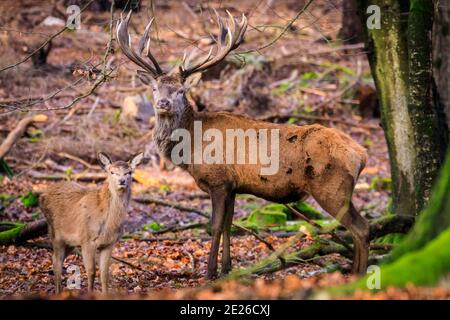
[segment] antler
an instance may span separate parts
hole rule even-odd
[[[226,57],[228,53],[237,48],[242,42],[247,26],[247,19],[243,13],[240,23],[238,23],[228,10],[226,11],[230,19],[231,28],[227,23],[227,27],[225,28],[224,24],[218,13],[214,10],[216,14],[219,27],[219,35],[217,41],[217,51],[215,56],[211,59],[212,49],[211,49],[206,57],[202,59],[197,63],[188,67],[187,64],[187,57],[185,53],[182,63],[180,67],[180,75],[185,78],[194,73],[203,71],[216,65]]]
[[[155,77],[157,77],[163,74],[163,71],[154,57],[151,53],[150,48],[150,39],[149,34],[152,24],[154,20],[154,16],[147,25],[145,29],[144,33],[139,43],[137,52],[133,51],[130,45],[131,41],[131,38],[128,31],[128,27],[132,12],[131,10],[126,18],[119,21],[117,28],[117,40],[121,49],[126,56],[132,61],[136,64],[141,67],[146,71],[150,73]],[[144,46],[146,51],[145,54],[150,60],[153,66],[146,61],[140,57],[144,49]]]

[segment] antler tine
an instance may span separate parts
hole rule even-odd
[[[153,18],[146,27],[144,34],[139,43],[138,48],[138,53],[134,52],[131,48],[131,38],[128,31],[128,27],[132,12],[131,10],[125,19],[120,21],[117,27],[117,40],[121,49],[126,56],[132,61],[136,64],[141,67],[155,76],[162,74],[163,72],[156,60],[151,54],[149,50],[150,40],[148,35],[153,21]],[[147,42],[147,56],[151,61],[153,63],[154,67],[153,67],[139,56],[142,52],[146,42]]]
[[[241,43],[242,43],[245,32],[247,28],[247,19],[243,13],[238,29],[237,26],[235,30],[236,39],[235,37],[234,42],[232,50],[236,49]],[[235,19],[233,18],[235,25],[236,26],[236,23]],[[230,16],[232,17],[230,13],[227,11]]]
[[[213,11],[214,10],[219,28],[219,34],[218,38],[216,42],[217,43],[221,46],[225,45],[226,38],[228,33],[227,28],[224,27],[224,25],[223,21],[218,13],[214,7]]]
[[[144,44],[146,44],[145,47],[146,53],[145,51],[146,56],[150,59],[154,66],[157,73],[159,74],[163,73],[163,72],[157,61],[151,53],[150,46],[151,40],[149,34],[152,25],[154,21],[155,17],[153,17],[147,25],[145,29],[144,34],[141,39],[139,44],[138,51],[140,55],[143,52]]]
[[[247,25],[247,20],[244,14],[240,23],[237,23],[234,17],[227,11],[228,16],[230,17],[230,21],[226,29],[222,20],[216,10],[213,10],[216,14],[219,27],[219,35],[216,42],[217,44],[217,49],[216,54],[211,60],[211,49],[206,59],[202,59],[201,62],[187,68],[183,63],[180,69],[182,77],[186,77],[193,73],[203,71],[217,64],[225,58],[229,52],[237,48],[242,42]]]

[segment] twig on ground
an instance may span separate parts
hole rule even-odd
[[[195,260],[193,256],[188,250],[184,249],[183,248],[183,253],[189,257],[191,264],[191,274],[194,274],[195,272]]]
[[[151,232],[151,234],[157,235],[159,234],[163,234],[169,232],[173,232],[191,229],[199,228],[203,228],[207,226],[205,223],[191,223],[193,224],[181,225],[183,226],[176,225],[168,227],[164,229]]]
[[[23,135],[26,130],[28,126],[34,122],[45,122],[48,118],[44,115],[38,115],[34,116],[27,117],[21,120],[15,128],[11,131],[3,142],[0,146],[0,158],[3,158],[10,150],[18,139]]]
[[[48,174],[33,170],[30,170],[26,173],[31,177],[35,179],[50,180],[56,181],[63,180],[67,180],[69,177],[68,175],[58,173]],[[107,178],[105,173],[94,173],[88,172],[86,173],[77,173],[70,176],[70,179],[76,181],[85,181],[89,182],[94,181],[101,181]]]
[[[89,163],[82,159],[73,155],[64,152],[60,152],[59,154],[58,152],[58,156],[72,160],[80,163],[86,167],[90,169],[101,170],[100,166],[96,165],[89,164]]]
[[[137,197],[132,200],[142,203],[152,203],[165,206],[172,207],[179,210],[189,212],[195,213],[210,220],[210,215],[201,211],[197,209],[183,206],[175,203],[149,197]],[[267,246],[271,251],[275,251],[272,245],[265,240],[253,231],[237,224],[236,223],[232,223],[233,226],[246,232],[252,235]]]
[[[318,229],[322,231],[323,231],[323,229],[321,225],[310,219],[304,215],[290,204],[286,204],[285,206],[293,213],[302,219]],[[347,242],[335,233],[331,231],[326,232],[329,233],[336,242],[342,245],[349,250],[352,251],[353,249]]]

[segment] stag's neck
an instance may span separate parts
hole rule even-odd
[[[185,129],[190,130],[193,124],[195,116],[195,112],[192,107],[188,105],[184,112],[171,117],[156,115],[156,124],[154,133],[153,137],[159,152],[165,157],[170,160],[171,156],[171,152],[173,148],[177,142],[171,140],[171,136],[174,130],[179,129]]]

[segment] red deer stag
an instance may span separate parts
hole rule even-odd
[[[213,57],[211,48],[207,56],[190,65],[186,53],[177,72],[165,73],[151,52],[149,34],[153,19],[148,24],[135,52],[131,47],[128,29],[131,13],[117,25],[117,40],[124,54],[143,70],[136,71],[141,81],[152,88],[154,104],[156,111],[156,124],[153,137],[159,151],[163,156],[189,172],[202,190],[209,193],[212,203],[212,243],[208,263],[207,277],[211,279],[217,276],[217,262],[220,240],[223,234],[222,273],[231,271],[230,242],[230,228],[232,221],[236,194],[251,194],[274,202],[287,203],[303,199],[310,194],[329,214],[336,218],[351,232],[354,244],[353,272],[362,273],[367,269],[369,224],[357,211],[351,201],[353,189],[367,158],[365,150],[347,135],[338,130],[317,125],[301,126],[269,123],[226,112],[195,112],[186,97],[186,92],[195,81],[190,77],[216,65],[241,44],[247,27],[247,20],[244,14],[239,22],[228,11],[229,21],[226,26],[218,14],[219,34],[217,40],[217,51]],[[267,158],[262,150],[264,146],[273,155],[279,156],[269,169]],[[204,162],[199,148],[209,155]],[[184,137],[184,148],[175,142]],[[226,146],[226,153],[216,146]],[[216,147],[212,153],[211,146],[214,142]],[[271,131],[270,142],[266,135]],[[226,136],[226,143],[219,142]],[[260,145],[259,158],[256,149]],[[148,59],[144,60],[143,53]]]

